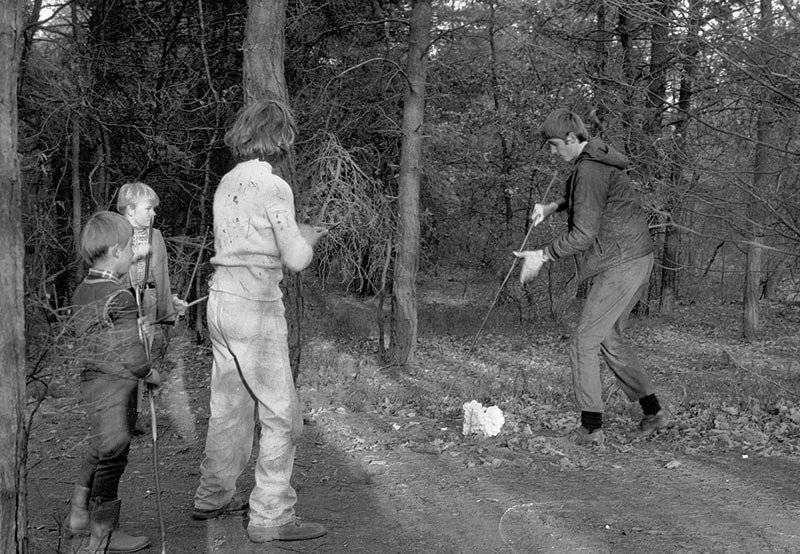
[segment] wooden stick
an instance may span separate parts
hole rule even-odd
[[[189,303],[188,303],[184,309],[185,310],[208,299],[208,295],[206,295]],[[161,323],[174,315],[171,314],[160,318],[152,323],[155,324]]]
[[[467,354],[471,353],[475,344],[487,321],[489,316],[514,269],[517,261],[517,257],[514,257],[511,265],[486,314],[468,349]],[[550,191],[558,176],[558,172],[554,172],[553,176],[546,190],[542,199],[543,203],[545,201]],[[531,224],[518,250],[519,251],[523,251],[528,240],[535,226]]]

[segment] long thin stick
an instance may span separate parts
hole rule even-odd
[[[191,302],[186,305],[185,310],[208,299],[208,294],[202,297]],[[160,318],[152,323],[155,324],[161,323],[166,320],[172,317],[173,313]]]
[[[490,306],[478,330],[474,336],[467,353],[471,353],[477,340],[487,321],[491,312],[496,304],[502,291],[511,275],[515,267],[517,261],[517,257],[514,257],[511,265]],[[531,224],[518,250],[519,251],[523,251],[528,240],[535,226]],[[550,190],[558,177],[558,173],[554,172],[553,176],[542,198],[542,202],[544,202],[548,195]]]
[[[489,308],[479,328],[474,336],[467,353],[471,353],[476,342],[487,321],[492,310],[498,301],[499,297],[514,269],[517,261],[517,257],[513,257],[512,263]],[[522,242],[519,251],[523,250],[534,227],[535,226],[531,225]]]
[[[148,387],[147,394],[149,402],[151,417],[151,425],[153,444],[153,460],[155,483],[155,488],[157,507],[161,537],[162,549],[162,554],[166,554],[166,533],[162,505],[160,481],[159,474],[157,418],[154,398],[152,389]],[[136,298],[139,318],[141,322],[144,315],[144,297],[150,266],[150,252],[145,259],[145,266],[144,277],[141,284],[137,289]],[[147,333],[142,333],[142,340],[145,350],[148,362],[152,363],[152,356],[151,347]],[[148,230],[148,245],[152,246],[152,239],[153,231],[152,220]]]
[[[153,462],[155,481],[155,490],[162,548],[160,553],[166,554],[166,534],[161,497],[161,491],[159,473],[158,438],[156,411],[153,392],[150,388],[147,393],[148,394],[151,416],[151,423],[153,446]]]

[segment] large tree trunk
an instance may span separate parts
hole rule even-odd
[[[246,102],[262,97],[267,93],[274,94],[288,102],[288,96],[284,73],[285,23],[287,0],[249,0],[243,51],[243,69],[244,89]]]
[[[678,104],[679,120],[674,123],[674,142],[669,162],[670,167],[669,190],[674,192],[669,197],[667,208],[671,216],[671,220],[666,222],[662,258],[662,269],[659,312],[664,313],[672,313],[679,294],[678,270],[681,257],[680,229],[671,223],[678,223],[680,219],[681,207],[675,204],[675,197],[684,190],[686,181],[685,168],[692,167],[687,146],[688,120],[691,108],[696,70],[696,60],[699,50],[699,28],[696,2],[690,5],[690,22],[686,40],[681,52],[683,69],[680,85]]]
[[[399,217],[399,231],[392,304],[392,326],[390,350],[391,362],[397,364],[414,363],[417,334],[416,280],[420,244],[419,199],[426,81],[428,48],[431,23],[431,0],[415,0],[412,9],[407,67],[408,89],[404,100],[398,201]]]
[[[748,200],[748,216],[751,232],[746,250],[746,261],[743,297],[743,338],[748,341],[758,338],[761,328],[759,304],[762,269],[765,221],[766,215],[758,193],[770,191],[775,180],[774,153],[773,147],[775,143],[778,118],[773,106],[774,94],[765,87],[763,97],[760,102],[757,120],[753,181],[754,198]],[[763,69],[765,73],[769,71],[770,54],[764,50],[773,42],[773,17],[771,0],[760,0],[760,42],[763,46],[762,53]]]
[[[500,122],[503,118],[500,99],[502,95],[498,73],[499,65],[496,40],[496,5],[493,1],[488,4],[489,12],[489,19],[487,23],[487,38],[490,50],[490,83],[494,110]],[[513,208],[514,200],[509,187],[505,186],[505,178],[498,182],[503,199],[506,234],[508,238],[513,237]],[[498,127],[496,131],[501,148],[500,157],[500,165],[503,178],[507,177],[511,170],[511,160],[507,141],[502,127]]]
[[[17,103],[19,70],[23,46],[25,0],[0,0],[0,130],[0,238],[0,327],[0,554],[22,554],[26,552],[26,474],[25,470],[27,433],[24,422],[25,370],[24,308],[23,297],[24,251],[21,208],[21,180],[17,154],[18,112]]]
[[[244,80],[244,88],[246,103],[271,93],[279,97],[289,105],[287,89],[284,74],[284,34],[287,0],[249,0],[243,52]],[[283,282],[283,288],[289,337],[290,359],[293,374],[296,380],[298,376],[302,343],[301,324],[303,302],[302,293],[302,282],[299,274],[290,274],[286,272]],[[303,198],[302,191],[297,189],[294,177],[294,157],[290,154],[285,161],[275,168],[276,172],[293,187],[296,201]]]
[[[646,91],[645,103],[646,113],[643,125],[643,135],[640,142],[642,177],[651,189],[658,189],[664,180],[664,174],[659,150],[656,146],[662,137],[662,125],[666,92],[666,75],[670,62],[668,47],[669,33],[666,25],[672,11],[668,0],[664,0],[652,14],[651,31],[651,42],[649,80]],[[637,311],[644,316],[648,313],[649,306],[648,288]],[[662,281],[664,274],[677,271],[677,265],[670,262],[670,266],[664,266],[662,273]],[[664,252],[676,244],[664,244]],[[678,282],[673,278],[672,283]]]

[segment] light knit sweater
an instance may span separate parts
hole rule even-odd
[[[225,292],[254,300],[267,301],[281,300],[282,295],[279,285],[283,275],[281,254],[273,227],[274,223],[284,226],[294,238],[302,240],[295,221],[293,193],[289,185],[281,178],[273,174],[271,164],[257,160],[249,160],[238,164],[222,178],[214,196],[213,210],[215,242],[215,255],[210,259],[216,270],[209,284],[212,290]],[[280,215],[280,222],[276,221],[276,214]]]

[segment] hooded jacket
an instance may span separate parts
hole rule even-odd
[[[626,172],[629,162],[628,158],[597,138],[589,141],[575,160],[573,169],[567,181],[564,198],[559,202],[559,211],[568,210],[568,231],[557,237],[546,249],[552,258],[557,259],[572,255],[576,257],[578,281],[582,281],[618,264],[644,256],[654,251],[654,246],[640,199]]]

